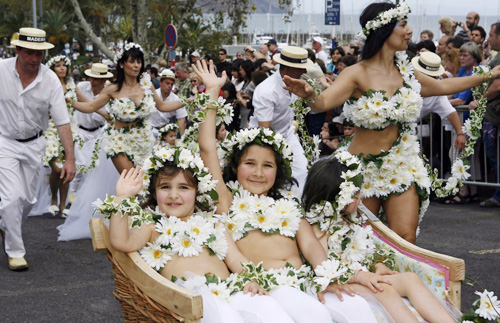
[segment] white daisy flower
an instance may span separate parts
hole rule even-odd
[[[194,239],[202,241],[206,241],[210,236],[211,231],[213,230],[213,226],[211,223],[207,222],[205,218],[200,216],[194,215],[187,220],[185,228],[187,234]]]
[[[481,293],[476,291],[475,294],[480,296],[479,302],[479,308],[474,312],[481,317],[488,320],[495,320],[499,317],[498,314],[500,311],[500,301],[498,301],[497,296],[495,296],[493,292],[489,292],[485,290]]]
[[[159,243],[156,241],[153,243],[148,242],[146,246],[139,250],[141,256],[145,261],[149,265],[154,269],[159,270],[164,267],[167,262],[171,259],[169,252],[161,247]]]
[[[203,245],[201,241],[195,239],[184,233],[178,233],[172,240],[172,250],[177,253],[181,256],[186,257],[198,256],[202,251]]]
[[[174,236],[177,232],[177,227],[181,220],[175,217],[163,217],[155,224],[156,231],[160,233],[160,236],[156,240],[162,245],[168,245],[171,241]]]
[[[456,159],[452,167],[452,176],[457,177],[462,180],[467,180],[470,176],[470,174],[466,171],[471,167],[469,166],[464,164],[462,159]]]

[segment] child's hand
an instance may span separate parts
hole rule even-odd
[[[144,171],[138,166],[127,171],[128,170],[124,169],[116,185],[116,196],[120,198],[126,198],[137,195],[142,187],[143,181]]]
[[[195,73],[200,76],[207,89],[215,89],[219,90],[225,84],[226,80],[226,74],[223,70],[221,77],[217,77],[212,59],[209,63],[208,67],[204,59],[203,61],[197,61],[195,66],[193,63],[192,67]]]
[[[344,292],[348,294],[348,295],[352,297],[358,294],[354,289],[347,284],[343,285],[339,285],[338,283],[330,283],[325,290],[317,293],[318,299],[321,303],[325,303],[324,297],[323,295],[328,292],[332,292],[332,293],[336,294],[340,301],[343,301],[343,297],[341,293],[342,292]]]
[[[390,275],[397,274],[400,272],[394,271],[393,271],[383,263],[377,263],[375,267],[375,274],[382,275],[380,276],[386,275]]]
[[[375,293],[379,291],[383,291],[384,290],[380,283],[386,283],[390,285],[393,283],[389,281],[389,280],[377,274],[369,272],[360,271],[357,275],[357,283],[358,283],[367,287],[372,291]]]
[[[245,294],[250,292],[252,296],[257,295],[255,294],[262,295],[268,295],[268,294],[257,282],[253,281],[245,285],[243,289],[243,293]]]

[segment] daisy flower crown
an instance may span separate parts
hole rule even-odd
[[[274,151],[278,153],[282,156],[285,168],[284,172],[287,177],[291,177],[292,172],[291,165],[293,161],[293,153],[290,147],[287,143],[282,135],[267,128],[257,127],[259,128],[243,129],[237,132],[230,133],[221,145],[221,149],[223,156],[223,167],[227,166],[231,161],[233,159],[235,150],[242,150],[248,144],[255,143],[261,146],[266,144],[272,147]]]
[[[138,44],[131,42],[123,45],[123,46],[118,52],[115,56],[114,61],[115,64],[118,64],[119,61],[122,57],[125,52],[133,48],[137,48],[138,49],[142,52],[144,52],[142,47]]]
[[[158,134],[159,139],[161,140],[163,135],[168,133],[169,131],[173,131],[177,132],[179,130],[179,126],[175,123],[169,123],[159,129]]]
[[[357,37],[359,41],[364,43],[369,35],[370,35],[371,31],[375,31],[384,26],[399,20],[406,19],[411,10],[406,2],[402,1],[394,8],[381,12],[373,19],[367,22],[365,26],[362,31],[358,33]]]
[[[148,190],[152,176],[157,173],[159,169],[169,162],[174,164],[179,168],[191,170],[198,183],[197,193],[197,201],[204,207],[208,209],[212,209],[216,206],[214,200],[218,200],[218,195],[215,189],[217,182],[216,180],[212,180],[212,175],[205,166],[200,156],[193,154],[190,150],[180,147],[171,147],[173,148],[162,147],[147,158],[145,160],[142,168],[145,172],[143,180],[143,186],[139,194],[144,197],[150,195]]]
[[[66,56],[62,55],[58,55],[50,59],[46,64],[46,66],[50,68],[51,67],[60,61],[64,61],[65,65],[69,67],[71,64],[71,63],[70,59]]]
[[[347,171],[343,171],[340,176],[344,180],[340,186],[340,192],[335,197],[333,201],[323,201],[312,206],[310,210],[306,213],[306,217],[310,223],[319,223],[321,227],[327,223],[333,223],[342,216],[341,214],[345,207],[353,202],[355,194],[360,191],[363,180],[361,162],[357,156],[351,154],[345,150],[338,150],[329,158],[334,158],[347,167]],[[325,232],[328,228],[320,228]],[[326,221],[328,218],[332,218],[332,221]]]

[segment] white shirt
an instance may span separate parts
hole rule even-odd
[[[16,57],[0,61],[0,134],[11,139],[26,139],[32,137],[48,127],[49,113],[57,126],[64,125],[70,122],[62,86],[58,78],[54,72],[44,65],[41,65],[38,74],[33,82],[24,89],[18,73],[16,69]]]
[[[316,59],[321,59],[326,65],[328,61],[328,55],[324,52],[326,51],[322,50],[317,53],[316,54]]]
[[[438,114],[442,120],[446,118],[450,114],[457,111],[450,103],[449,100],[446,96],[435,96],[431,97],[423,97],[423,104],[422,109],[420,115],[420,119],[421,119],[431,112]]]
[[[92,129],[105,125],[106,121],[102,116],[95,112],[93,113],[83,113],[75,109],[75,113],[77,120],[78,125],[80,125],[88,129]],[[91,85],[89,81],[85,81],[77,84],[78,89],[90,100],[94,100],[97,96],[94,95]],[[106,104],[102,109],[106,109],[108,105]]]
[[[271,121],[270,128],[276,132],[280,133],[286,138],[294,134],[294,127],[292,127],[292,123],[294,116],[293,110],[288,106],[298,98],[295,94],[290,95],[288,91],[283,88],[285,85],[282,79],[281,73],[277,72],[269,77],[256,87],[253,97],[254,114],[250,119],[250,128],[259,127],[258,122],[262,122]]]
[[[171,118],[175,115],[176,118],[179,119],[187,117],[187,113],[186,108],[182,107],[174,111],[168,112],[155,111],[151,116],[150,119],[152,126],[157,128],[162,127],[170,122]],[[172,91],[169,96],[163,101],[166,102],[176,102],[180,101],[179,97],[175,94]],[[161,88],[157,88],[156,92],[161,99],[163,99],[161,92]]]

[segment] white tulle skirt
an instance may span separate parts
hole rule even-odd
[[[111,160],[106,157],[106,154],[102,148],[99,154],[99,162],[97,166],[86,174],[83,175],[80,184],[76,193],[76,197],[71,206],[68,217],[63,224],[57,227],[59,231],[58,241],[65,241],[82,239],[86,239],[90,238],[89,222],[94,211],[92,204],[97,198],[105,199],[106,194],[115,195],[116,184],[120,176]]]

